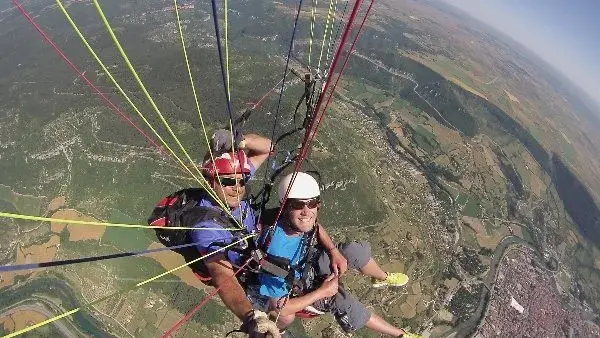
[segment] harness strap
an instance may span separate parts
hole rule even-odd
[[[273,275],[280,277],[284,277],[285,278],[289,276],[290,270],[288,269],[283,268],[271,262],[266,258],[261,259],[259,262],[262,270]]]
[[[300,295],[307,291],[314,277],[311,272],[312,272],[312,267],[315,254],[317,251],[317,232],[319,225],[317,222],[315,229],[313,229],[310,235],[310,238],[307,244],[308,247],[304,259],[304,266],[300,278],[294,278],[292,286],[293,290],[296,295]]]
[[[198,206],[198,201],[194,198],[187,200],[187,196],[183,195],[182,203],[183,207],[180,211],[180,222],[184,224],[188,223],[195,224],[201,221],[213,221],[227,229],[230,225],[235,224],[231,217],[230,217],[223,212],[215,208],[208,206]],[[250,257],[250,252],[255,246],[253,240],[245,240],[234,247],[226,248],[223,252],[227,258],[229,252],[235,252],[244,257]],[[242,237],[250,233],[246,229],[242,229],[238,230],[226,230],[234,236],[241,234]],[[231,243],[219,242],[212,242],[209,246],[226,247]],[[207,272],[203,261],[199,261],[198,264],[201,268],[203,274]]]

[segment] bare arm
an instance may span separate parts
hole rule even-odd
[[[347,271],[348,267],[347,260],[340,252],[335,245],[333,241],[322,225],[318,224],[317,231],[317,237],[318,241],[325,249],[327,251],[330,258],[331,271],[337,275],[342,275]]]
[[[337,250],[337,249],[333,241],[325,229],[321,224],[317,224],[317,237],[319,244],[320,244],[324,247],[326,251],[330,252],[333,250]]]
[[[267,159],[270,153],[272,144],[271,140],[257,134],[244,134],[244,141],[242,141],[243,149],[247,151],[249,158],[255,166],[257,168]]]
[[[251,312],[253,308],[252,305],[246,297],[245,293],[234,274],[234,269],[230,262],[226,260],[224,255],[221,254],[213,257],[205,262],[212,279],[212,285],[216,288],[222,288],[217,292],[223,302],[240,320],[244,321]]]
[[[291,314],[295,314],[296,312],[300,311],[319,300],[323,298],[318,288],[317,290],[301,296],[288,299],[280,313],[281,316],[286,316]],[[283,305],[284,300],[271,299],[271,308],[279,308],[275,305]]]
[[[285,316],[290,315],[302,310],[308,306],[323,298],[331,297],[338,293],[339,285],[338,277],[334,275],[330,275],[327,279],[325,279],[319,288],[311,292],[297,297],[289,298],[286,303],[283,299],[279,300],[272,298],[270,300],[270,308],[275,309],[280,308],[285,302],[285,306],[281,310],[280,315]]]

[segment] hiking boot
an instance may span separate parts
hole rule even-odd
[[[377,288],[385,286],[402,286],[408,283],[409,279],[410,278],[406,275],[398,272],[399,273],[387,273],[387,276],[385,280],[381,281],[374,278],[372,278],[372,287]]]

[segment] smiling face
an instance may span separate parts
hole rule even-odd
[[[216,194],[219,199],[226,204],[232,209],[237,208],[240,204],[241,200],[244,198],[246,190],[245,185],[245,176],[241,174],[231,174],[227,175],[219,175],[219,180],[215,177],[213,181],[213,187]]]
[[[286,202],[286,217],[287,223],[291,232],[298,232],[303,233],[311,231],[315,225],[317,218],[320,205],[318,198],[314,199],[307,199],[303,200],[295,199],[289,199]]]

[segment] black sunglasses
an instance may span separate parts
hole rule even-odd
[[[300,210],[304,208],[306,205],[309,209],[313,209],[315,208],[319,205],[320,201],[319,197],[308,200],[288,199],[286,203],[290,208],[296,210]]]
[[[249,180],[249,176],[244,176],[243,178],[239,178],[221,177],[218,178],[219,183],[221,186],[228,187],[236,186],[238,184],[242,187],[246,185]]]

